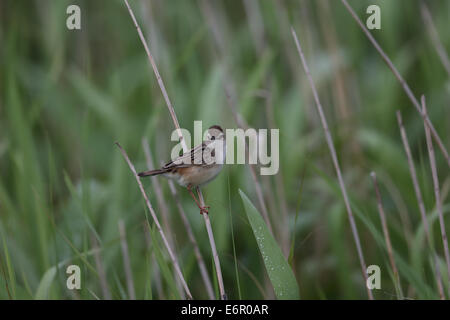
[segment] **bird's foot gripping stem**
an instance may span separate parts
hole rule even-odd
[[[208,209],[211,207],[207,206],[202,206],[195,196],[193,192],[192,191],[192,186],[190,185],[188,185],[187,188],[188,191],[194,200],[200,210],[200,214],[207,213],[205,214],[209,214]],[[199,190],[197,187],[197,193],[199,196]],[[200,196],[199,197],[200,199]]]

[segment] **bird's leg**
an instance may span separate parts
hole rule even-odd
[[[207,214],[209,214],[208,209],[211,207],[207,206],[201,206],[200,209],[200,214],[203,214],[203,212]],[[198,186],[196,189],[198,197],[198,199],[202,198],[200,196],[200,190]]]
[[[187,189],[190,194],[199,208],[200,210],[200,214],[203,214],[204,212],[208,214],[208,212],[207,208],[210,208],[206,206],[201,206],[199,202],[192,191],[192,187],[189,183],[189,185],[187,185]]]

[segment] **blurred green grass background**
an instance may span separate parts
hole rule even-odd
[[[333,136],[355,213],[367,264],[382,267],[382,289],[373,291],[376,299],[396,299],[369,171],[377,172],[393,246],[400,260],[398,267],[406,298],[439,298],[432,267],[394,111],[401,109],[428,212],[432,218],[436,249],[441,260],[444,284],[448,285],[437,219],[423,123],[398,83],[340,1],[214,1],[207,7],[204,1],[129,1],[146,37],[182,127],[192,131],[194,120],[202,120],[205,128],[216,123],[225,128],[236,128],[225,94],[224,83],[235,88],[232,98],[251,128],[280,128],[280,173],[275,177],[259,177],[275,234],[281,247],[295,238],[291,264],[303,299],[367,299],[366,292],[346,213],[312,96],[289,30],[292,24],[302,42]],[[177,298],[154,257],[155,246],[161,246],[146,238],[144,201],[129,169],[113,143],[119,140],[138,170],[146,169],[141,140],[147,137],[156,165],[170,158],[173,125],[151,67],[123,1],[50,1],[0,0],[0,299],[86,299],[105,298],[92,248],[96,238],[109,292],[113,299],[129,299],[121,252],[117,222],[124,220],[136,298]],[[348,1],[365,22],[367,5],[376,4],[381,7],[381,29],[372,32],[417,96],[426,94],[430,117],[446,146],[450,148],[449,78],[440,61],[421,18],[419,0],[369,1]],[[247,165],[230,165],[203,191],[208,205],[228,297],[248,299],[273,298],[274,294],[238,192],[241,188],[258,208],[255,188]],[[165,179],[161,180],[177,255],[194,298],[207,299],[195,257]],[[203,219],[186,191],[177,187],[212,280],[215,274]],[[438,32],[445,48],[450,48],[450,3],[445,0],[428,2]],[[436,150],[444,208],[448,213],[449,171],[441,154]],[[81,267],[82,289],[74,291],[66,289],[66,265],[76,264]],[[82,30],[66,29],[67,5],[76,4],[81,7]],[[150,180],[143,181],[157,214],[162,212]],[[231,227],[233,227],[236,261],[233,252]],[[215,45],[218,33],[222,47]]]

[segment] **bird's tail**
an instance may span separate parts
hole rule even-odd
[[[163,174],[167,172],[167,170],[165,169],[158,169],[154,170],[151,170],[138,173],[139,178],[140,177],[153,176]]]

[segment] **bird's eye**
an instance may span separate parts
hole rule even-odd
[[[215,136],[213,136],[212,135],[211,140],[215,140]]]

